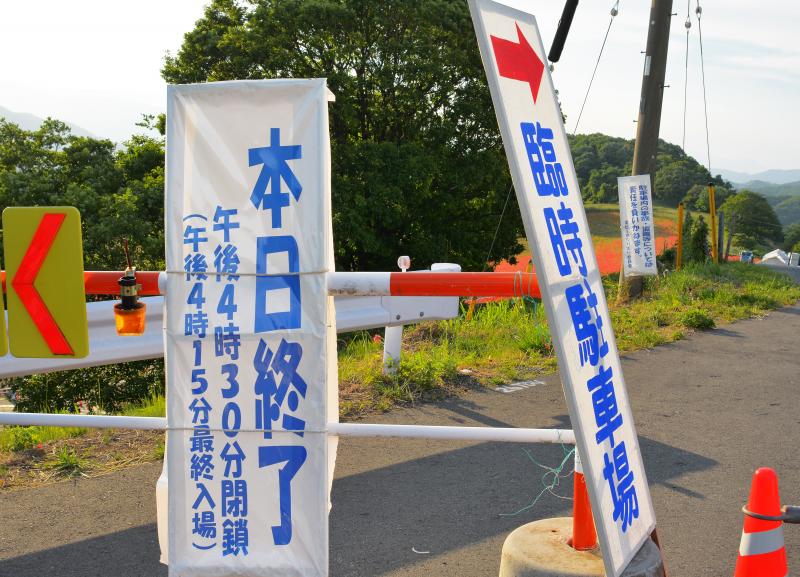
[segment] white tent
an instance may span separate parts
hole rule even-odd
[[[789,258],[787,254],[783,250],[777,249],[764,255],[762,259],[762,264],[766,264],[781,265],[788,266],[789,262]]]

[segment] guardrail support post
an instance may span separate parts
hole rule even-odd
[[[386,326],[384,334],[383,371],[384,374],[394,374],[400,361],[402,341],[403,326]]]

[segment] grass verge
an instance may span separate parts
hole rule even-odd
[[[404,332],[402,359],[393,375],[382,375],[382,344],[374,332],[349,333],[339,342],[340,413],[345,419],[372,411],[384,411],[396,405],[440,398],[472,387],[495,386],[556,371],[557,366],[543,308],[537,301],[517,299],[491,303],[477,309],[469,321],[465,309],[454,319],[408,326]],[[799,301],[800,287],[785,276],[757,266],[734,263],[723,265],[690,266],[682,271],[646,279],[644,297],[626,306],[611,306],[611,319],[621,353],[655,346],[682,338],[689,331],[707,329],[739,319],[762,315],[770,310]],[[52,427],[9,427],[0,429],[0,488],[32,487],[76,476],[97,476],[133,465],[163,458],[165,437],[161,431],[131,431]],[[121,414],[137,416],[165,416],[165,397],[156,396],[143,403],[124,406]],[[617,281],[614,275],[603,279],[609,303],[616,299]]]
[[[470,386],[494,386],[556,371],[557,366],[543,309],[539,303],[517,300],[490,303],[477,310],[470,321],[463,312],[457,319],[413,325],[404,331],[402,357],[395,375],[381,375],[381,346],[367,333],[355,334],[339,351],[340,409],[342,417],[354,416],[373,410],[385,410],[396,404],[438,397]],[[680,339],[689,331],[707,329],[739,319],[763,315],[768,311],[797,302],[800,297],[800,287],[785,276],[760,267],[738,263],[687,266],[684,270],[646,279],[643,297],[628,305],[616,306],[617,276],[604,277],[605,292],[611,307],[611,318],[620,352],[627,352],[655,346]]]
[[[163,459],[164,450],[164,434],[159,431],[138,431],[60,427],[34,427],[0,427],[0,489],[6,489],[38,486],[77,476],[92,477],[109,473],[135,464]],[[165,416],[166,403],[164,396],[155,396],[142,403],[125,405],[119,414],[134,416]]]

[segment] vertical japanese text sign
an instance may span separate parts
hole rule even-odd
[[[522,215],[560,367],[562,382],[584,468],[608,576],[619,576],[655,527],[655,518],[601,280],[560,111],[544,61],[545,53],[533,15],[487,0],[470,0],[471,12]]]
[[[330,201],[330,170],[326,84],[322,79],[225,82],[168,87],[166,230],[168,275],[166,329],[170,576],[327,576],[329,481],[335,456],[335,441],[327,439],[325,422],[337,420],[335,332],[332,301],[327,295],[326,272],[333,267]]]
[[[656,253],[650,179],[650,175],[638,175],[618,178],[618,182],[624,275],[628,276],[657,274]]]

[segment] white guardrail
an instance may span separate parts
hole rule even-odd
[[[87,303],[90,346],[90,355],[81,359],[42,359],[18,358],[8,355],[0,359],[0,378],[89,367],[115,363],[164,357],[163,328],[164,296],[142,298],[147,305],[145,334],[137,337],[119,337],[116,332],[113,310],[114,301]],[[392,370],[400,356],[402,326],[426,320],[440,320],[454,318],[458,313],[458,297],[335,296],[337,333],[385,327],[384,370]],[[369,424],[368,423],[327,423],[326,434],[339,436],[414,438],[484,442],[549,443],[575,444],[574,431],[566,429],[539,429]],[[0,413],[0,426],[19,425],[68,426],[166,430],[166,418],[146,417],[26,413]],[[168,563],[167,516],[168,480],[165,461],[156,488],[158,538],[161,551],[161,563]],[[460,272],[460,265],[439,262],[431,267],[431,271]]]
[[[147,306],[146,328],[143,335],[134,337],[121,337],[116,334],[113,306],[116,301],[91,302],[86,305],[89,331],[89,356],[80,359],[68,358],[19,358],[8,355],[0,358],[0,378],[6,378],[140,360],[159,358],[164,356],[163,324],[164,296],[141,298]],[[335,301],[337,333],[386,327],[384,359],[387,366],[400,359],[400,333],[391,328],[428,320],[442,320],[457,317],[459,308],[457,297],[336,296]],[[461,266],[450,263],[435,263],[430,270],[434,272],[460,272]]]

